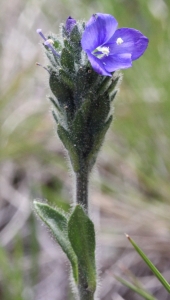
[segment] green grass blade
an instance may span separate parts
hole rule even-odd
[[[116,276],[114,276],[118,281],[133,291],[140,295],[146,300],[158,300],[143,289],[141,288],[140,288],[125,280],[120,277]]]
[[[134,240],[131,239],[129,235],[126,235],[126,236],[131,243],[134,248],[142,258],[148,266],[150,269],[162,284],[169,293],[170,293],[170,286],[169,284],[163,276],[153,264],[145,254],[134,241]]]

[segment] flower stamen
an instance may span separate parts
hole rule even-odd
[[[104,56],[108,56],[110,53],[109,47],[102,46],[104,47],[100,46],[96,48],[92,53],[94,55],[98,58],[103,58]]]
[[[47,39],[49,40],[45,40],[48,41],[52,46],[54,43],[55,42],[51,39]]]
[[[44,45],[46,46],[52,51],[54,55],[60,57],[60,56],[52,46],[52,44],[54,44],[53,40],[51,39],[47,39],[42,32],[42,30],[41,29],[37,29],[37,33],[43,38],[44,42],[45,40]]]
[[[117,45],[120,45],[124,42],[122,38],[119,37],[119,39],[118,37],[116,41]]]
[[[46,41],[47,40],[43,33],[42,34],[42,30],[41,29],[37,29],[36,31],[42,38],[43,39]]]
[[[52,46],[51,43],[51,39],[49,39],[45,41],[44,44],[46,46],[53,52],[53,54],[59,57],[60,57],[60,56]]]

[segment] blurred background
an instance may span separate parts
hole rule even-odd
[[[52,32],[59,33],[59,25],[70,15],[76,19],[88,20],[94,12],[110,13],[119,21],[119,27],[131,27],[139,30],[150,39],[148,51],[138,60],[134,62],[132,68],[123,71],[123,79],[120,91],[115,103],[115,118],[107,137],[91,179],[90,197],[91,201],[91,216],[94,220],[97,232],[97,252],[100,282],[98,297],[102,300],[137,300],[142,298],[118,282],[113,275],[118,275],[132,282],[140,282],[143,287],[158,300],[169,300],[168,294],[134,251],[124,235],[125,232],[132,236],[170,283],[170,98],[170,0],[54,0],[0,0],[0,121],[1,125],[0,142],[1,147],[0,156],[0,300],[74,300],[69,285],[69,265],[67,259],[41,222],[34,214],[32,206],[33,199],[47,199],[50,204],[57,205],[67,211],[72,200],[72,186],[73,180],[62,145],[57,136],[47,96],[49,92],[47,75],[44,70],[36,66],[36,61],[45,65],[45,59],[36,30],[41,27],[44,33]]]

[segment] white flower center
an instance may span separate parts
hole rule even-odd
[[[108,56],[110,52],[109,47],[102,47],[100,46],[96,48],[96,50],[107,56]]]
[[[119,37],[119,39],[118,37],[116,41],[117,45],[120,45],[124,42],[122,38]]]
[[[93,55],[100,59],[104,57],[104,56],[108,56],[110,53],[109,47],[102,46],[104,47],[100,46],[96,48],[92,53]]]

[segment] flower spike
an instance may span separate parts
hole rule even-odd
[[[99,152],[112,121],[112,105],[118,91],[119,83],[121,79],[121,74],[114,71],[131,67],[132,61],[137,59],[143,54],[147,47],[148,43],[148,39],[140,32],[134,29],[128,28],[117,29],[118,24],[115,18],[108,14],[97,13],[93,15],[86,24],[82,21],[77,21],[71,17],[68,17],[65,23],[61,25],[60,33],[57,37],[51,34],[46,38],[42,33],[41,29],[37,29],[37,33],[42,37],[45,52],[49,61],[47,68],[43,66],[49,73],[49,84],[52,94],[49,98],[53,106],[52,114],[57,128],[57,133],[67,152],[72,170],[75,176],[75,200],[76,204],[71,213],[66,215],[58,209],[54,209],[46,204],[34,202],[36,212],[53,233],[55,238],[69,259],[72,267],[72,273],[79,295],[79,299],[93,300],[97,284],[97,275],[95,259],[95,235],[94,226],[88,215],[89,200],[88,199],[88,185],[90,174],[96,161]],[[37,66],[41,66],[38,62]]]

